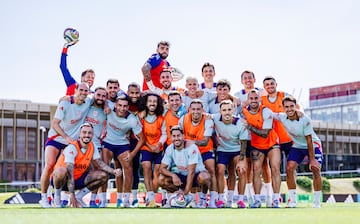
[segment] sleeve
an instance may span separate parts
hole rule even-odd
[[[313,133],[313,128],[310,118],[308,116],[304,115],[302,119],[303,119],[304,134],[305,136],[310,135]]]
[[[132,130],[135,135],[138,135],[141,131],[142,133],[142,125],[138,118],[133,115],[132,116],[132,121],[131,119],[132,125]]]
[[[167,134],[166,130],[165,119],[162,123],[161,130],[161,136],[159,142],[161,142],[163,145],[167,140]]]
[[[171,145],[166,148],[166,149],[163,157],[161,163],[168,165],[170,165],[172,162],[172,145]]]
[[[72,144],[69,145],[65,148],[63,152],[64,156],[64,162],[66,163],[70,163],[74,164],[75,162],[75,158],[77,155],[77,151],[74,145]]]
[[[211,101],[216,99],[217,97],[217,93],[215,92],[206,92],[206,93],[208,96],[208,103],[212,102]]]
[[[55,113],[54,118],[61,120],[63,120],[64,116],[65,118],[65,113],[67,106],[68,108],[69,102],[67,101],[61,101],[58,106]]]
[[[264,108],[262,112],[262,115],[264,120],[263,124],[262,129],[272,129],[273,125],[273,119],[271,110],[267,108]]]
[[[92,159],[94,160],[102,158],[100,156],[99,149],[98,151],[95,147],[94,150],[94,151]]]
[[[193,145],[190,145],[188,151],[187,150],[188,154],[188,165],[190,165],[197,164],[198,162],[198,154],[200,153],[198,148],[195,144],[191,144]]]
[[[69,92],[69,89],[76,87],[76,82],[75,80],[70,73],[67,67],[67,55],[66,50],[64,54],[64,49],[61,55],[61,58],[60,67],[63,77],[67,87],[67,92]],[[72,93],[71,95],[73,95]]]
[[[212,136],[214,127],[214,123],[213,120],[206,119],[205,122],[205,127],[204,136]]]
[[[150,65],[152,68],[156,67],[160,64],[162,59],[161,58],[159,54],[156,53],[154,54],[148,59],[146,63],[150,64]]]
[[[241,121],[238,121],[237,126],[239,126],[240,132],[239,131],[239,136],[238,136],[240,140],[248,140],[248,139],[250,135],[249,131],[248,131],[242,123]]]

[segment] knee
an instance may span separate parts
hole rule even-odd
[[[291,174],[294,173],[295,168],[296,167],[288,164],[286,167],[286,172],[287,174]]]
[[[159,178],[157,179],[157,183],[160,187],[164,187],[165,183],[165,177],[163,175],[159,175]]]
[[[65,179],[66,175],[67,177],[67,172],[66,168],[62,167],[58,167],[58,168],[54,170],[53,175],[54,179],[61,180],[61,179]]]
[[[208,184],[210,180],[210,174],[207,172],[203,171],[199,173],[197,180],[200,185]]]

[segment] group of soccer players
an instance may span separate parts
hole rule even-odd
[[[138,83],[130,83],[125,91],[120,89],[120,82],[115,79],[109,79],[105,87],[98,87],[92,92],[95,74],[90,68],[81,74],[81,82],[77,84],[67,68],[67,49],[77,42],[67,43],[63,48],[60,67],[67,86],[66,96],[61,99],[51,124],[45,151],[45,166],[41,178],[41,206],[45,208],[52,207],[48,199],[48,191],[50,184],[55,190],[53,203],[55,207],[71,206],[76,207],[107,207],[106,193],[108,173],[116,175],[117,199],[117,207],[139,207],[138,191],[140,165],[142,166],[146,195],[145,201],[147,207],[171,207],[172,194],[182,194],[187,205],[198,208],[218,208],[231,207],[246,208],[246,201],[250,208],[260,208],[262,204],[260,194],[263,187],[266,195],[265,203],[267,207],[280,208],[280,173],[281,151],[287,156],[287,182],[289,190],[289,200],[286,207],[297,207],[295,176],[296,167],[307,155],[314,178],[314,207],[320,207],[321,183],[320,173],[322,157],[321,142],[314,132],[309,118],[299,110],[295,99],[288,94],[277,90],[277,84],[274,77],[268,76],[263,81],[264,89],[255,87],[255,74],[250,71],[245,71],[240,75],[243,88],[231,96],[231,83],[225,79],[214,81],[215,73],[215,66],[206,62],[202,67],[202,83],[195,77],[186,77],[185,89],[173,87],[173,80],[178,78],[167,59],[170,45],[166,40],[158,43],[156,53],[149,58],[141,69],[144,79],[142,90]],[[161,205],[155,202],[155,195],[160,190],[162,197]],[[89,204],[85,204],[82,197],[92,191]],[[116,169],[109,166],[112,160]]]

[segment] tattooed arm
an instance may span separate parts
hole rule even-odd
[[[95,160],[94,159],[95,164],[96,162],[99,168],[100,169],[108,173],[114,174],[116,176],[121,176],[122,174],[122,173],[121,169],[114,169],[109,166],[103,161],[99,158]]]
[[[252,132],[261,137],[266,138],[269,134],[271,129],[258,129],[253,126],[249,125],[248,128],[248,130]]]
[[[67,162],[66,165],[67,172],[68,176],[68,179],[67,183],[68,189],[70,193],[70,206],[73,207],[79,207],[79,205],[75,197],[75,188],[74,171],[74,164],[72,163]]]

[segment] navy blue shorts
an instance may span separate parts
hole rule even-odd
[[[83,188],[86,187],[85,180],[86,177],[89,173],[89,171],[86,171],[85,173],[76,180],[75,181],[75,190],[78,190]],[[67,180],[65,184],[62,188],[63,191],[69,191],[67,184]],[[51,177],[50,182],[53,187],[54,187],[53,178],[54,177]]]
[[[140,151],[141,155],[141,162],[150,161],[150,162],[154,162],[154,164],[161,164],[161,162],[163,155],[163,151],[162,151],[158,153],[156,153],[150,152],[146,150],[142,150]]]
[[[252,146],[251,147],[251,151],[257,151],[263,154],[267,157],[269,152],[273,149],[275,148],[279,148],[279,145],[275,144],[277,145],[275,145],[272,147],[268,149],[259,149]]]
[[[213,150],[206,152],[202,154],[201,154],[203,162],[204,162],[209,159],[215,159],[215,155]]]
[[[305,157],[305,156],[309,156],[309,152],[308,149],[291,148],[287,161],[294,161],[298,163],[299,164],[302,162]],[[323,155],[319,147],[315,147],[315,159],[322,165]]]
[[[285,153],[286,156],[288,156],[293,144],[292,140],[291,142],[283,143],[280,144],[280,150]]]
[[[118,156],[123,153],[129,150],[130,150],[130,146],[129,144],[125,145],[115,145],[105,142],[103,142],[103,148],[105,148],[111,151],[112,151],[114,159],[117,159]]]
[[[57,148],[59,152],[67,146],[68,145],[63,144],[53,140],[50,140],[46,142],[46,146],[52,146],[56,148],[56,150]]]
[[[219,164],[224,164],[226,167],[230,162],[230,161],[234,159],[234,157],[239,156],[240,156],[240,152],[217,152],[217,159],[216,163]]]
[[[176,173],[176,174],[180,179],[182,181],[182,185],[179,187],[182,189],[184,189],[186,185],[187,181],[187,176],[185,175],[180,174]],[[197,176],[198,178],[199,173],[196,173],[194,176],[192,187],[198,187]]]

